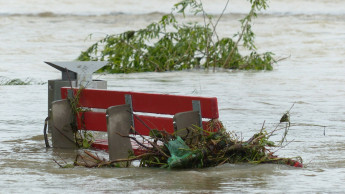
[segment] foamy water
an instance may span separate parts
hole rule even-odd
[[[45,149],[42,132],[44,121],[47,115],[47,85],[11,86],[0,86],[0,183],[1,193],[29,193],[94,192],[99,193],[122,192],[156,193],[161,192],[221,192],[282,193],[311,192],[342,192],[345,188],[343,184],[345,177],[345,135],[344,131],[345,121],[345,61],[344,43],[345,39],[345,1],[296,1],[279,0],[270,2],[270,8],[254,22],[253,28],[257,35],[256,40],[260,52],[273,51],[278,58],[289,57],[274,66],[274,70],[269,72],[235,71],[214,73],[201,71],[100,75],[93,76],[108,81],[109,89],[189,95],[214,96],[218,98],[221,119],[229,130],[232,130],[246,139],[259,130],[265,120],[268,131],[280,119],[281,115],[295,103],[291,113],[292,126],[287,139],[292,142],[285,148],[276,152],[280,156],[287,157],[302,156],[307,168],[300,169],[277,165],[225,165],[220,167],[199,170],[172,171],[157,169],[88,169],[82,168],[60,169],[52,159],[62,162],[62,158],[68,162],[72,162],[77,151],[50,149]],[[0,0],[0,76],[12,79],[17,78],[32,78],[39,82],[60,78],[60,73],[42,62],[75,60],[81,51],[107,34],[120,33],[126,30],[139,29],[160,18],[162,14],[170,12],[172,5],[178,1],[120,1],[106,0],[102,1],[80,0],[71,1],[17,0],[6,1]],[[238,29],[238,20],[248,8],[246,1],[232,1],[218,28],[218,33],[222,36],[232,36]],[[208,12],[216,14],[221,13],[225,0],[204,1]],[[280,141],[281,132],[272,138]],[[89,34],[93,34],[91,39],[87,38]],[[202,18],[193,18],[202,22]]]

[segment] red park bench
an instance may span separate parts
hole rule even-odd
[[[76,125],[79,130],[89,130],[94,131],[107,132],[108,139],[104,140],[100,139],[95,141],[91,146],[97,149],[109,150],[110,161],[120,158],[126,158],[129,150],[133,150],[135,155],[142,153],[139,147],[130,142],[129,138],[122,136],[128,136],[131,132],[132,126],[137,133],[144,136],[148,136],[151,129],[164,130],[171,134],[178,130],[193,126],[194,125],[199,126],[208,131],[218,130],[210,126],[206,119],[215,120],[219,118],[217,98],[213,97],[206,97],[186,96],[159,94],[132,92],[92,89],[84,89],[80,91],[79,100],[79,107],[88,108],[89,111],[84,112],[77,118]],[[53,147],[67,148],[68,147],[75,147],[74,137],[71,125],[74,117],[71,110],[70,104],[67,98],[78,93],[78,88],[73,89],[65,87],[61,89],[62,100],[53,102],[52,107],[52,118],[54,127],[52,131]]]

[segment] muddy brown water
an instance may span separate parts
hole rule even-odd
[[[42,132],[45,117],[47,116],[47,84],[41,85],[37,84],[25,86],[0,86],[0,193],[59,193],[63,192],[76,193],[103,193],[126,192],[141,193],[210,192],[233,193],[242,192],[261,193],[342,192],[345,188],[343,183],[345,179],[345,111],[345,76],[345,53],[344,49],[345,33],[344,2],[323,0],[313,1],[282,1],[271,3],[271,9],[255,21],[254,28],[257,35],[256,41],[260,52],[271,51],[278,57],[289,57],[274,66],[274,70],[267,72],[217,70],[217,72],[193,71],[157,73],[144,73],[109,75],[94,75],[98,79],[108,80],[108,89],[186,95],[213,96],[218,98],[220,117],[227,129],[246,139],[259,130],[265,120],[267,130],[271,130],[285,112],[294,104],[291,114],[292,126],[287,137],[290,144],[276,153],[280,156],[285,157],[302,156],[306,167],[302,169],[279,165],[228,164],[214,168],[186,170],[142,169],[138,168],[118,169],[88,169],[84,168],[62,169],[52,160],[72,162],[78,150],[45,149]],[[107,34],[143,27],[161,16],[162,12],[168,12],[173,3],[163,3],[160,8],[156,8],[157,1],[151,0],[134,7],[135,1],[124,3],[108,0],[102,5],[93,1],[57,1],[49,4],[41,0],[33,0],[25,2],[13,1],[0,1],[0,76],[8,78],[31,78],[37,83],[59,78],[61,74],[42,62],[74,60],[80,52],[93,42]],[[236,32],[239,24],[236,20],[246,12],[240,1],[235,1],[231,8],[237,14],[225,14],[218,28],[220,36],[229,36]],[[206,1],[211,12],[220,13],[223,1]],[[272,137],[274,141],[279,141],[283,131]],[[89,33],[94,34],[91,40],[86,38]],[[203,20],[196,16],[194,20]]]

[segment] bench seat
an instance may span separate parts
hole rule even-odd
[[[97,139],[92,145],[95,149],[108,150],[111,159],[126,156],[123,154],[128,154],[128,150],[122,150],[120,155],[111,158],[111,156],[114,149],[116,153],[123,148],[133,150],[135,156],[144,152],[134,141],[122,136],[132,133],[131,128],[134,128],[137,133],[144,136],[148,136],[151,129],[163,130],[170,134],[174,133],[175,131],[196,125],[206,130],[213,131],[219,129],[210,125],[209,120],[217,120],[219,116],[217,98],[213,97],[183,96],[177,95],[157,94],[134,92],[91,89],[84,89],[63,87],[61,90],[62,101],[72,97],[78,99],[78,107],[82,108],[87,111],[80,112],[76,117],[77,118],[76,125],[79,130],[83,130],[103,132],[107,133],[108,139]],[[70,131],[66,130],[66,134],[61,135],[62,130],[73,121],[70,114],[63,114],[69,111],[67,101],[60,104],[53,103],[53,118],[55,124],[64,121],[61,117],[65,117],[65,124],[60,124],[60,129],[53,135],[53,147],[55,138],[55,147],[63,146],[68,143],[59,142],[69,135],[69,139],[73,138]]]

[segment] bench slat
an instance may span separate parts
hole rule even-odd
[[[153,94],[133,92],[116,91],[106,90],[84,89],[80,97],[80,105],[84,107],[107,109],[108,107],[118,105],[125,104],[125,94],[128,94],[132,96],[133,110],[135,112],[140,112],[162,114],[166,114],[173,115],[180,112],[192,111],[192,100],[199,100],[201,105],[202,118],[216,119],[219,117],[218,108],[217,98],[213,97],[205,97],[183,96],[160,94]],[[62,99],[67,99],[67,90],[71,88],[63,87],[65,88],[61,88]],[[74,89],[75,93],[78,89]]]
[[[153,129],[164,130],[168,132],[169,133],[174,133],[173,120],[172,118],[160,117],[158,117],[142,115],[137,115],[135,116],[134,117],[134,122],[135,128],[140,135],[144,135],[148,136],[149,134],[149,129],[142,123],[144,122],[149,128]],[[88,130],[97,131],[107,132],[106,115],[105,113],[101,112],[90,112],[92,111],[88,112],[81,113],[77,120],[78,120],[78,129],[84,129]],[[83,127],[82,125],[83,122]]]
[[[137,113],[134,117],[135,130],[142,135],[148,136],[149,134],[149,129],[141,122],[144,122],[150,129],[164,130],[170,134],[174,133],[173,119],[171,118],[162,117],[158,117],[142,115],[137,115]],[[106,118],[106,114],[102,112],[93,112],[89,111],[91,112],[84,112],[83,115],[78,118],[78,129],[84,129],[88,130],[95,131],[107,132]],[[215,129],[209,129],[208,122],[204,121],[203,122],[203,127],[205,130],[209,130],[211,131]],[[85,119],[83,123],[81,119]],[[84,124],[83,126],[80,124]]]
[[[107,128],[106,115],[104,112],[83,112],[85,113],[80,113],[78,119],[77,117],[78,129],[84,129],[88,130],[97,131],[107,132]]]
[[[108,140],[106,139],[99,139],[95,141],[92,145],[93,148],[100,150],[108,150]],[[146,153],[146,151],[141,148],[140,147],[136,142],[132,141],[131,141],[133,149],[134,155],[138,156],[139,155]]]
[[[134,117],[134,121],[135,129],[139,134],[148,136],[150,130],[147,128],[149,127],[151,129],[163,130],[171,134],[174,132],[173,120],[172,118],[158,117],[149,116],[143,115],[138,115]],[[148,127],[146,127],[143,123],[144,122]]]

